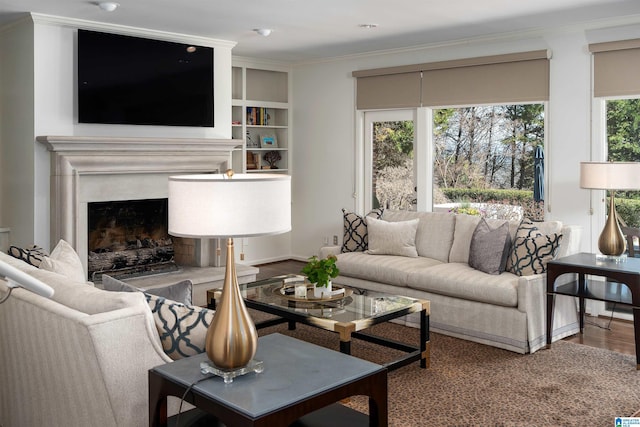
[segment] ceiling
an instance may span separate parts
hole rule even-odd
[[[96,1],[78,0],[0,0],[0,25],[18,19],[24,12],[30,12],[225,40],[236,41],[233,55],[290,62],[302,62],[376,51],[434,44],[477,37],[491,37],[521,31],[536,31],[587,23],[592,26],[618,19],[624,23],[640,23],[640,1],[636,0],[343,0],[324,0],[316,2],[304,0],[117,0],[121,4],[113,13],[100,10]],[[269,28],[274,30],[269,37],[260,36],[252,30],[258,28]],[[363,29],[360,24],[377,24],[377,28]]]

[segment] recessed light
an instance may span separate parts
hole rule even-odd
[[[254,31],[258,34],[262,36],[267,37],[272,33],[272,29],[264,28],[259,28],[252,30]]]
[[[368,23],[370,24],[360,24],[359,27],[361,28],[368,29],[377,28],[378,26],[378,24]]]
[[[119,6],[119,3],[113,2],[99,2],[98,5],[101,9],[108,12],[112,12],[116,10]]]
[[[186,49],[186,50],[188,53],[192,53],[196,51],[198,49],[194,46],[188,46]]]

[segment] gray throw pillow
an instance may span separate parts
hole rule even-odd
[[[504,271],[510,250],[511,244],[509,230],[509,224],[506,222],[493,230],[483,217],[476,227],[472,236],[470,247],[469,260],[469,265],[473,268],[489,274],[497,275]]]
[[[191,280],[186,280],[170,285],[148,289],[138,288],[119,280],[105,274],[102,277],[102,282],[104,289],[108,291],[127,292],[134,292],[139,291],[171,300],[190,306],[192,305],[192,284]]]

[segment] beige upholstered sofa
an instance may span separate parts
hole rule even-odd
[[[431,300],[430,326],[432,331],[486,344],[521,353],[532,353],[546,345],[546,274],[517,275],[505,270],[495,274],[488,274],[469,265],[472,236],[480,221],[479,217],[449,213],[385,211],[380,220],[395,223],[418,219],[414,250],[409,248],[408,256],[390,254],[398,251],[384,249],[385,242],[371,234],[371,222],[376,224],[375,230],[379,235],[381,222],[369,221],[369,244],[373,238],[377,239],[376,248],[367,248],[377,254],[362,252],[363,231],[361,217],[354,220],[353,214],[345,213],[345,242],[355,237],[360,240],[360,247],[352,252],[341,253],[341,246],[323,247],[319,256],[337,255],[340,272],[334,283],[365,290],[379,291]],[[544,235],[562,234],[555,256],[565,256],[579,251],[580,227],[564,226],[559,222],[534,222],[535,234]],[[579,328],[575,302],[571,297],[556,296],[553,341],[577,333]],[[520,221],[508,221],[508,241],[510,245],[519,234]],[[486,220],[493,229],[507,221]],[[410,325],[418,325],[418,319],[409,317],[404,321]],[[530,241],[520,238],[520,249],[526,249]],[[484,261],[484,253],[480,251],[480,260]],[[521,260],[513,258],[512,266]],[[398,246],[398,241],[389,243]]]
[[[151,311],[143,293],[139,292],[106,292],[85,283],[75,282],[60,274],[33,267],[0,251],[0,259],[28,273],[54,288],[55,293],[51,300],[17,287],[0,308],[0,427],[15,427],[63,426],[68,427],[148,426],[148,369],[172,361],[164,352]],[[5,282],[0,279],[0,296],[4,296],[7,290]]]

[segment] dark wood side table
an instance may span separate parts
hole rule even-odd
[[[584,323],[585,303],[586,299],[596,300],[629,306],[633,309],[634,329],[637,364],[636,368],[640,370],[640,259],[634,258],[627,258],[624,262],[604,261],[598,260],[595,254],[579,253],[551,261],[547,265],[547,348],[551,346],[551,336],[555,295],[567,295],[579,298],[580,332],[583,333]],[[578,280],[556,286],[556,279],[560,276],[568,273],[574,273],[578,275]],[[585,275],[600,276],[618,283],[609,283],[601,281],[587,281]],[[618,287],[626,284],[630,292],[630,296],[620,292]]]
[[[315,423],[325,410],[331,417],[331,405],[350,396],[364,395],[369,397],[369,418],[363,425],[386,427],[388,423],[387,382],[387,369],[379,365],[276,333],[259,338],[255,359],[264,361],[264,372],[237,377],[229,384],[225,384],[221,377],[211,377],[194,385],[184,400],[213,415],[226,426],[245,426],[284,427],[305,424],[297,421],[313,414]],[[149,371],[149,414],[150,426],[165,426],[166,400],[168,395],[181,397],[192,384],[203,378],[200,369],[200,363],[208,359],[205,353],[156,367]],[[364,415],[343,406],[341,411],[350,411],[362,417]],[[334,425],[330,417],[321,425]]]

